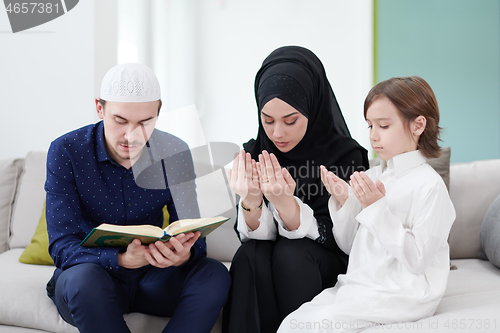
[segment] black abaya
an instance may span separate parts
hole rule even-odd
[[[345,180],[355,171],[368,169],[367,152],[350,135],[320,60],[310,51],[300,47],[290,46],[277,49],[268,56],[256,76],[255,92],[259,114],[259,129],[257,138],[244,144],[244,148],[256,161],[263,150],[275,154],[282,167],[287,167],[297,184],[295,196],[311,207],[318,225],[319,238],[312,240],[308,238],[293,240],[277,236],[275,241],[250,240],[242,244],[233,258],[230,271],[233,283],[223,316],[223,332],[236,333],[276,332],[283,318],[326,288],[334,286],[338,275],[345,273],[347,266],[347,255],[338,248],[332,233],[333,226],[328,209],[329,194],[321,182],[319,168],[322,164]],[[285,153],[281,152],[266,135],[261,122],[260,110],[272,98],[280,98],[308,118],[307,130],[302,140],[292,149]],[[312,193],[311,188],[317,189]]]

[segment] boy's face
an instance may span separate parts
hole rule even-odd
[[[370,139],[372,147],[382,160],[387,161],[395,156],[403,153],[412,151],[417,149],[418,136],[415,140],[405,128],[403,121],[397,109],[387,97],[383,96],[376,99],[367,110],[366,119],[370,129]]]
[[[99,118],[103,119],[104,127],[105,144],[108,154],[118,163],[128,169],[132,166],[139,157],[142,150],[148,140],[154,129],[158,114],[159,101],[127,103],[123,102],[113,102],[107,101],[104,108],[96,101],[96,107]]]

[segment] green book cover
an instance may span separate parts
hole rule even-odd
[[[125,247],[136,238],[140,240],[142,244],[146,245],[158,241],[168,241],[171,237],[181,233],[201,231],[201,239],[230,219],[220,216],[211,218],[189,219],[176,221],[167,226],[165,229],[150,225],[133,225],[127,226],[107,224],[102,224],[92,230],[79,245],[86,247]]]

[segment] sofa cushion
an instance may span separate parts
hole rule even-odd
[[[428,159],[428,163],[442,178],[445,183],[449,192],[450,184],[450,161],[451,151],[450,147],[446,147],[441,149],[441,156],[437,158],[432,158]]]
[[[363,333],[398,332],[418,333],[427,332],[468,332],[472,333],[481,332],[498,332],[500,305],[500,270],[488,262],[477,259],[464,259],[460,260],[453,260],[452,264],[458,268],[450,272],[446,291],[433,316],[413,322],[384,325],[377,325],[372,328],[363,331]]]
[[[10,232],[10,224],[12,212],[12,205],[14,201],[17,186],[22,169],[22,159],[9,159],[0,161],[0,254],[8,249],[8,240]]]
[[[0,274],[0,331],[3,332],[3,325],[9,325],[36,329],[49,332],[78,333],[77,329],[64,321],[60,316],[55,305],[46,293],[45,287],[53,272],[55,267],[35,265],[27,265],[19,262],[18,259],[23,249],[13,249],[0,254],[0,267],[2,267],[2,274]],[[123,316],[132,333],[160,333],[168,322],[169,318],[136,313],[131,313]],[[221,332],[221,319],[220,317],[211,332]]]
[[[491,263],[500,268],[500,194],[493,202],[488,209],[482,223],[480,231],[480,239],[482,248],[481,257],[490,261]]]
[[[49,266],[28,265],[20,263],[18,259],[22,252],[22,249],[14,249],[0,254],[0,265],[2,268],[2,274],[0,274],[0,324],[26,327],[49,331],[50,332],[73,332],[78,333],[77,329],[63,321],[58,312],[54,304],[47,295],[45,288],[47,282],[52,275],[54,268]]]
[[[481,225],[486,212],[489,206],[500,193],[500,159],[486,160],[467,163],[456,163],[451,165],[450,170],[450,196],[456,211],[456,219],[451,229],[449,238],[450,252],[451,259],[470,258],[477,258],[481,250],[480,237],[479,237]]]
[[[38,224],[45,197],[44,185],[46,176],[46,152],[29,152],[24,161],[24,166],[14,204],[14,208],[11,223],[11,235],[9,243],[10,248],[24,248],[29,244]]]
[[[50,332],[73,333],[78,333],[77,329],[64,321],[60,316],[55,305],[46,293],[45,286],[54,271],[54,267],[34,265],[27,265],[19,262],[18,259],[23,249],[14,249],[0,254],[0,265],[2,269],[0,276],[0,325],[9,325],[26,327]],[[125,316],[128,325],[132,328],[132,332],[162,332],[153,328],[164,327],[169,319],[140,314],[130,314]]]

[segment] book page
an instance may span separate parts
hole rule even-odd
[[[174,222],[165,228],[166,233],[170,235],[175,235],[186,232],[199,229],[202,227],[213,224],[228,220],[227,218],[220,216],[209,218],[189,219],[179,220]]]
[[[121,233],[125,233],[135,235],[139,235],[150,236],[160,238],[164,236],[164,231],[160,228],[156,226],[150,225],[125,225],[127,226],[119,225],[106,224],[102,224],[95,229],[116,232]]]

